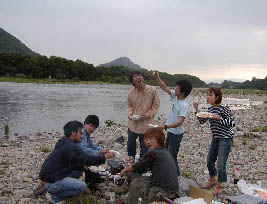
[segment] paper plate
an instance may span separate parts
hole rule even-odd
[[[139,115],[133,115],[129,118],[131,119],[134,120],[138,120],[142,117]]]
[[[115,157],[119,157],[121,155],[120,152],[113,150],[109,150],[109,152],[111,152],[115,154]]]
[[[209,118],[213,117],[213,114],[208,112],[200,112],[195,115],[198,117],[205,118]]]
[[[148,124],[149,127],[154,128],[158,127],[158,125],[154,124]]]

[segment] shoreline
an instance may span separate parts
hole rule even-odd
[[[130,84],[126,84],[112,83],[101,81],[78,81],[72,80],[74,81],[67,79],[63,80],[51,79],[32,79],[26,78],[6,77],[0,77],[0,84],[1,82],[20,83],[27,83],[46,84],[57,84],[80,85],[98,84],[121,85],[132,85]],[[251,89],[222,89],[223,91],[223,95],[230,95],[237,94],[241,96],[241,98],[243,94],[245,96],[250,94],[263,95],[267,96],[267,90]],[[198,90],[207,89],[207,87],[201,88],[196,87],[193,89],[200,89]],[[201,92],[202,94],[204,93],[202,92]]]
[[[9,204],[18,203],[49,203],[41,197],[35,198],[31,198],[32,190],[39,185],[38,175],[41,165],[58,140],[63,136],[58,133],[47,133],[38,133],[31,135],[24,136],[18,135],[15,139],[4,141],[0,146],[0,203],[5,203]],[[223,190],[222,197],[217,198],[218,201],[223,202],[226,196],[241,194],[239,190],[233,183],[234,171],[236,167],[240,168],[241,179],[243,179],[248,183],[255,183],[260,180],[263,188],[267,188],[267,164],[265,155],[267,155],[267,132],[257,127],[267,127],[267,105],[251,107],[253,109],[245,110],[233,111],[237,130],[234,137],[234,144],[231,150],[227,164],[228,180]],[[211,138],[211,134],[207,123],[203,125],[199,125],[193,113],[189,113],[184,125],[185,132],[182,140],[178,158],[181,174],[182,176],[193,180],[200,185],[204,185],[208,180],[209,177],[206,165],[206,159]],[[126,156],[127,127],[114,125],[110,127],[99,127],[92,136],[95,143],[101,146],[118,151],[124,156]],[[121,144],[114,141],[119,137],[123,137],[125,141]],[[102,194],[109,188],[104,185]],[[100,203],[105,203],[103,198]],[[123,194],[117,196],[126,196]],[[110,187],[114,188],[114,184]],[[156,122],[163,122],[164,120]]]

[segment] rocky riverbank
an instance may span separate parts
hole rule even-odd
[[[0,204],[31,203],[49,203],[41,197],[37,198],[32,198],[32,190],[39,185],[38,175],[41,165],[58,140],[62,135],[53,132],[49,133],[44,132],[26,136],[18,135],[15,139],[2,141],[0,147]],[[229,158],[227,167],[229,180],[224,186],[223,192],[217,199],[223,203],[226,196],[240,194],[239,190],[233,183],[234,171],[236,167],[240,168],[241,177],[249,183],[255,183],[261,179],[264,188],[267,188],[267,134],[266,130],[267,124],[267,105],[265,104],[259,106],[255,106],[248,110],[237,110],[233,111],[236,124],[236,132],[232,149]],[[209,179],[206,163],[206,159],[209,147],[211,136],[208,124],[200,125],[192,112],[190,112],[185,122],[185,133],[181,145],[180,151],[178,156],[181,174],[184,177],[193,179],[200,185],[205,184]],[[123,155],[126,155],[127,127],[115,125],[108,127],[99,127],[92,136],[95,142],[101,146],[118,151]],[[98,187],[102,190],[97,195],[102,196],[110,190],[118,187],[111,182],[111,184],[104,184]],[[123,200],[127,190],[121,187],[118,191],[117,196]],[[124,138],[122,144],[114,141],[119,137]],[[107,203],[103,196],[101,203]]]

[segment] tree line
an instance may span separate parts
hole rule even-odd
[[[59,80],[80,81],[99,81],[111,83],[129,84],[129,76],[133,70],[125,67],[117,66],[113,66],[108,68],[100,67],[96,67],[92,64],[87,63],[80,60],[74,61],[59,57],[53,56],[49,57],[43,56],[35,56],[35,57],[12,53],[0,52],[0,76],[8,76],[22,78],[26,78],[41,79],[50,78]],[[197,77],[189,75],[183,74],[178,74],[172,75],[164,72],[160,72],[161,78],[165,81],[168,86],[175,86],[175,82],[180,79],[186,79],[190,81],[194,87],[206,87],[207,85]],[[153,85],[156,85],[156,82],[153,76],[153,72],[145,69],[136,69],[143,73],[146,83]]]
[[[102,67],[96,67],[92,64],[87,63],[80,60],[79,59],[75,61],[55,56],[48,57],[39,55],[37,56],[31,56],[20,54],[4,52],[0,52],[0,76],[8,76],[20,78],[41,79],[47,79],[49,78],[64,81],[92,81],[90,82],[98,81],[110,83],[129,84],[128,77],[134,69],[130,69],[122,66],[113,66],[108,68]],[[220,84],[211,83],[207,85],[206,83],[195,76],[184,74],[176,74],[172,75],[164,72],[159,72],[162,79],[166,82],[167,86],[174,87],[177,80],[185,79],[191,82],[194,87],[199,87],[218,86],[222,88],[252,89],[267,90],[267,76],[263,79],[258,79],[253,77],[251,81],[248,80],[242,83],[225,80]],[[153,76],[153,72],[145,69],[135,69],[143,73],[146,83],[153,85],[157,85],[157,84]]]
[[[232,88],[239,89],[252,89],[267,90],[267,76],[263,79],[259,79],[255,77],[253,77],[251,81],[247,80],[245,82],[239,83],[241,82],[236,82],[225,80],[224,80],[220,86],[222,88],[228,89]]]

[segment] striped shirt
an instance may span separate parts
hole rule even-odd
[[[234,135],[233,127],[235,126],[234,119],[231,112],[230,108],[227,106],[223,106],[219,105],[214,107],[212,106],[208,108],[208,112],[214,114],[215,114],[221,117],[221,120],[216,120],[212,119],[204,118],[197,117],[200,123],[201,124],[205,123],[208,119],[209,120],[211,132],[212,132],[212,137],[215,138],[232,138]]]

